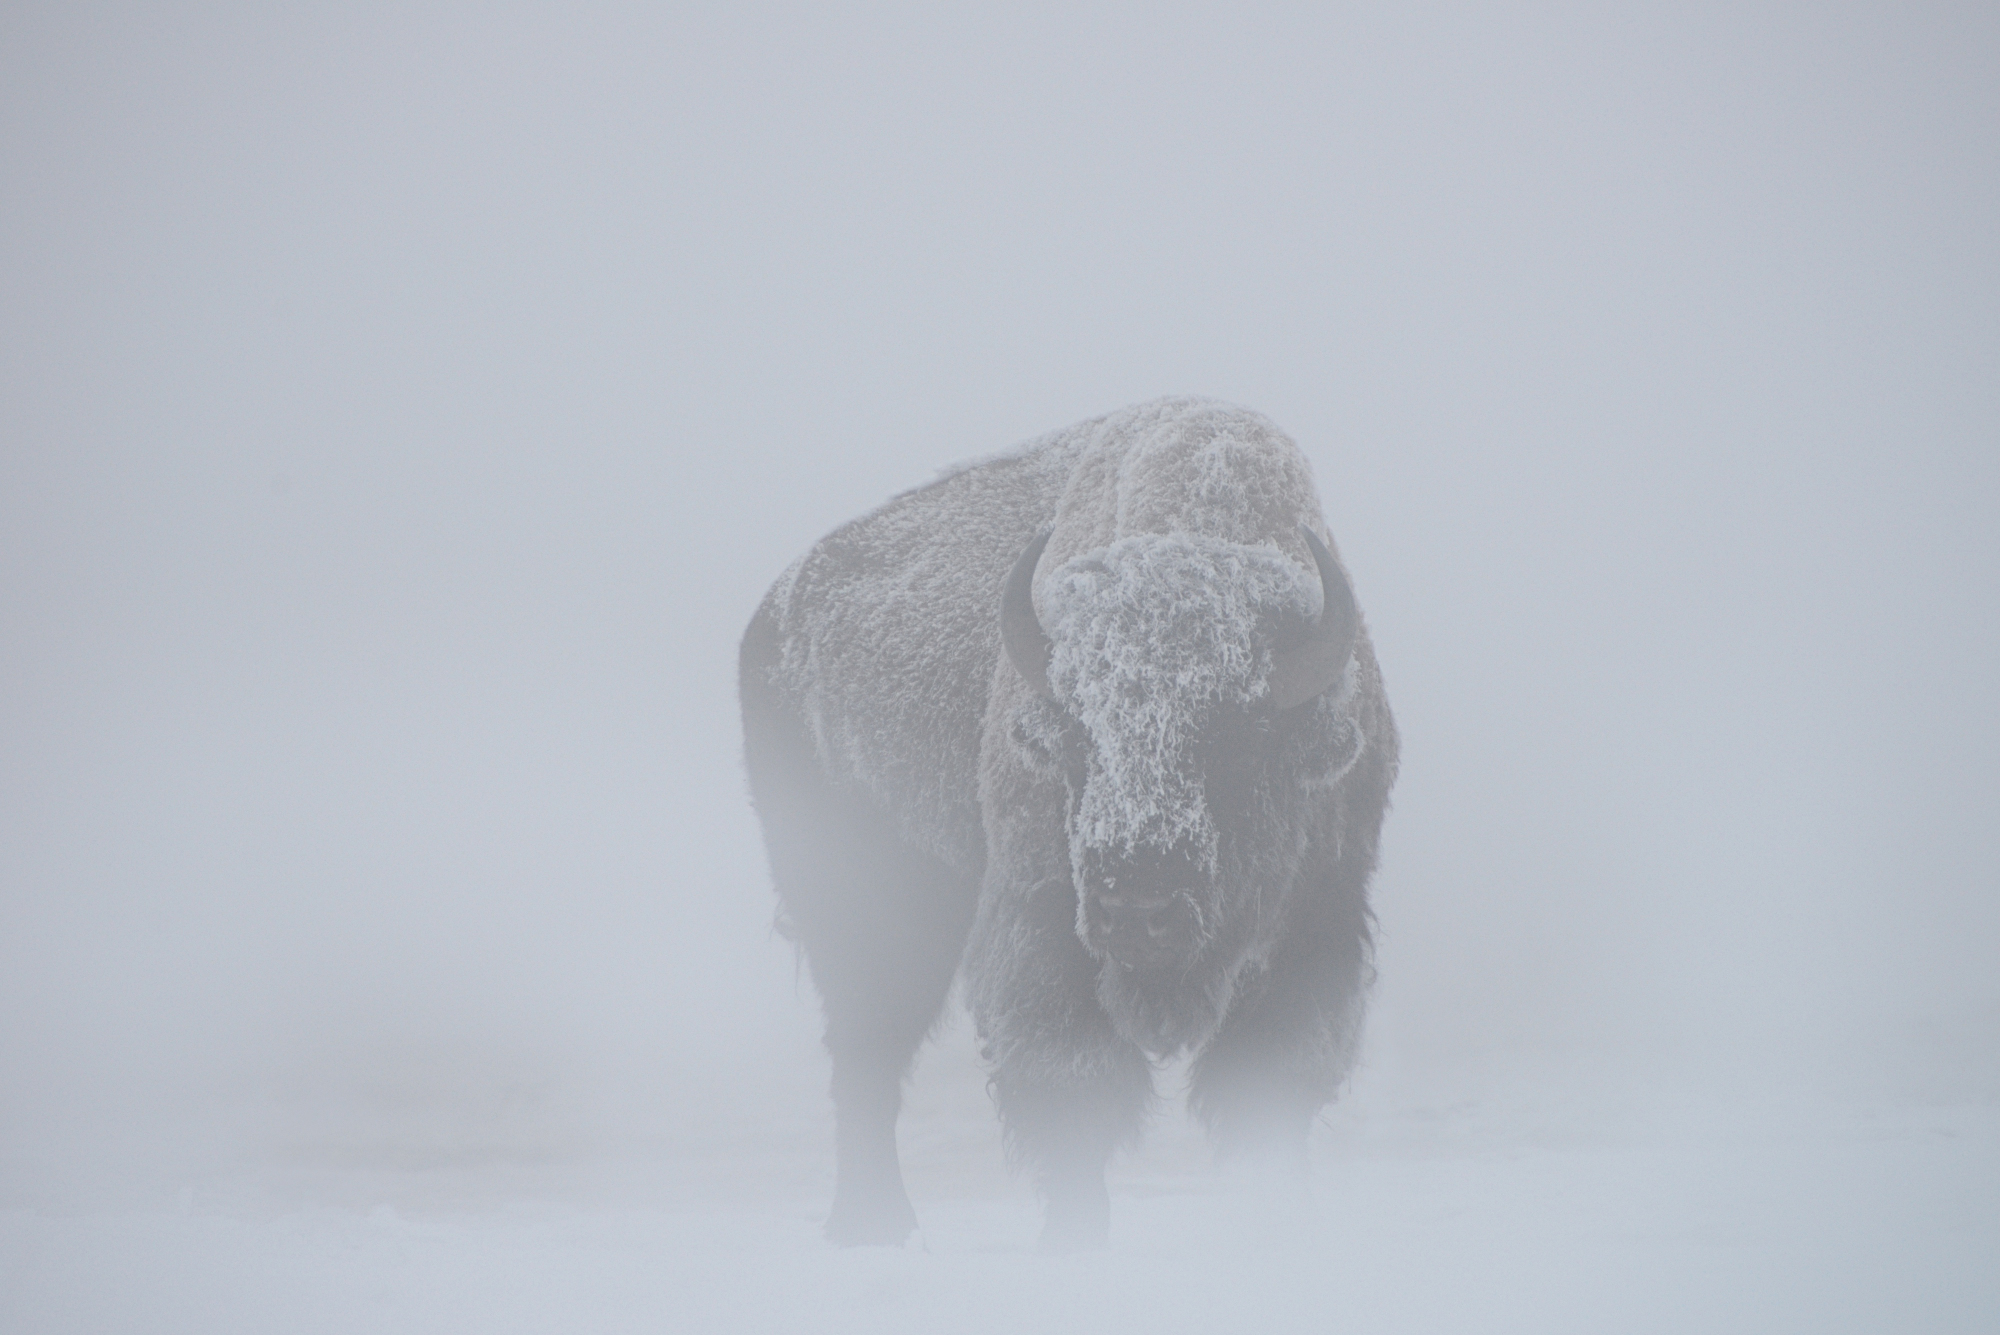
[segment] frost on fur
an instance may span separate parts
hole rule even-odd
[[[1201,774],[1186,763],[1187,750],[1204,718],[1219,705],[1250,705],[1265,694],[1274,655],[1274,627],[1305,622],[1317,609],[1317,588],[1304,570],[1273,546],[1252,546],[1184,535],[1141,534],[1072,560],[1052,574],[1044,621],[1055,647],[1049,678],[1058,696],[1089,733],[1101,768],[1084,797],[1072,831],[1082,843],[1099,848],[1201,846],[1213,857],[1215,833],[1202,796]]]
[[[1309,698],[1286,686],[1276,665],[1312,634],[1327,587],[1300,526],[1330,542],[1307,457],[1272,421],[1234,405],[1181,397],[1132,406],[960,466],[827,535],[781,577],[744,633],[740,668],[748,768],[782,907],[826,1008],[839,1170],[827,1235],[840,1243],[901,1242],[915,1223],[894,1150],[901,1080],[961,970],[1012,1157],[1032,1173],[1046,1200],[1044,1240],[1054,1247],[1102,1245],[1109,1222],[1103,1161],[1137,1133],[1151,1096],[1150,1058],[1193,1048],[1190,1099],[1225,1145],[1278,1133],[1303,1160],[1305,1128],[1345,1075],[1369,977],[1368,885],[1396,762],[1396,735],[1366,629],[1357,616],[1347,668]],[[1011,655],[1002,604],[1014,570],[1038,536],[1033,672]]]

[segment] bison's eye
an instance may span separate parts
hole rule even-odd
[[[1082,724],[1050,700],[1037,700],[1016,717],[1009,732],[1012,740],[1032,767],[1046,772],[1067,774],[1077,769],[1084,759],[1086,734]]]
[[[1228,752],[1244,754],[1267,752],[1273,748],[1282,731],[1282,718],[1267,711],[1243,709],[1222,713],[1211,719],[1199,734],[1200,744],[1210,752]]]
[[[1198,744],[1206,787],[1212,802],[1224,808],[1246,799],[1259,780],[1269,771],[1271,759],[1275,756],[1282,731],[1281,721],[1268,713],[1244,711],[1225,714],[1214,719],[1201,732]]]

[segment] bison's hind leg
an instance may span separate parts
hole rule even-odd
[[[870,960],[848,958],[823,942],[816,954],[807,946],[827,1017],[825,1040],[831,1059],[837,1171],[835,1199],[825,1228],[828,1239],[840,1245],[901,1244],[917,1225],[903,1180],[896,1140],[902,1081],[937,1009],[948,981],[932,990],[912,971],[897,977],[885,969],[868,978]]]
[[[838,788],[824,778],[796,709],[770,682],[777,640],[761,614],[744,641],[742,690],[748,769],[784,917],[806,958],[825,1012],[836,1126],[837,1183],[826,1236],[840,1245],[904,1243],[917,1225],[900,1169],[895,1132],[904,1076],[941,1011],[963,950],[976,896],[976,883],[902,840],[893,823],[864,796]]]
[[[831,1058],[836,1124],[837,1184],[826,1236],[840,1245],[901,1244],[917,1225],[902,1177],[895,1139],[902,1084],[917,1051],[940,1014],[962,951],[969,911],[959,911],[953,901],[967,898],[936,863],[907,848],[883,844],[865,858],[829,859],[810,881],[794,880],[786,892],[827,1018],[825,1041]]]

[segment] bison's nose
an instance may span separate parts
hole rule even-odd
[[[1195,941],[1199,918],[1192,896],[1183,891],[1167,893],[1126,892],[1108,888],[1089,898],[1085,913],[1092,944],[1122,962],[1137,963],[1184,955]]]

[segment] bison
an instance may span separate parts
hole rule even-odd
[[[1045,1204],[1042,1245],[1050,1250],[1104,1245],[1108,1232],[1107,1159],[1136,1136],[1151,1100],[1153,1061],[1191,1052],[1190,1104],[1221,1147],[1258,1146],[1303,1164],[1308,1127],[1348,1073],[1372,966],[1368,890],[1399,747],[1369,638],[1328,534],[1306,458],[1266,417],[1212,400],[1175,398],[1114,412],[949,471],[824,537],[771,587],[741,641],[740,684],[748,772],[779,899],[778,929],[801,946],[825,1012],[835,1111],[837,1183],[826,1235],[838,1244],[901,1243],[916,1226],[894,1144],[902,1081],[961,971],[1011,1160],[1031,1173]]]

